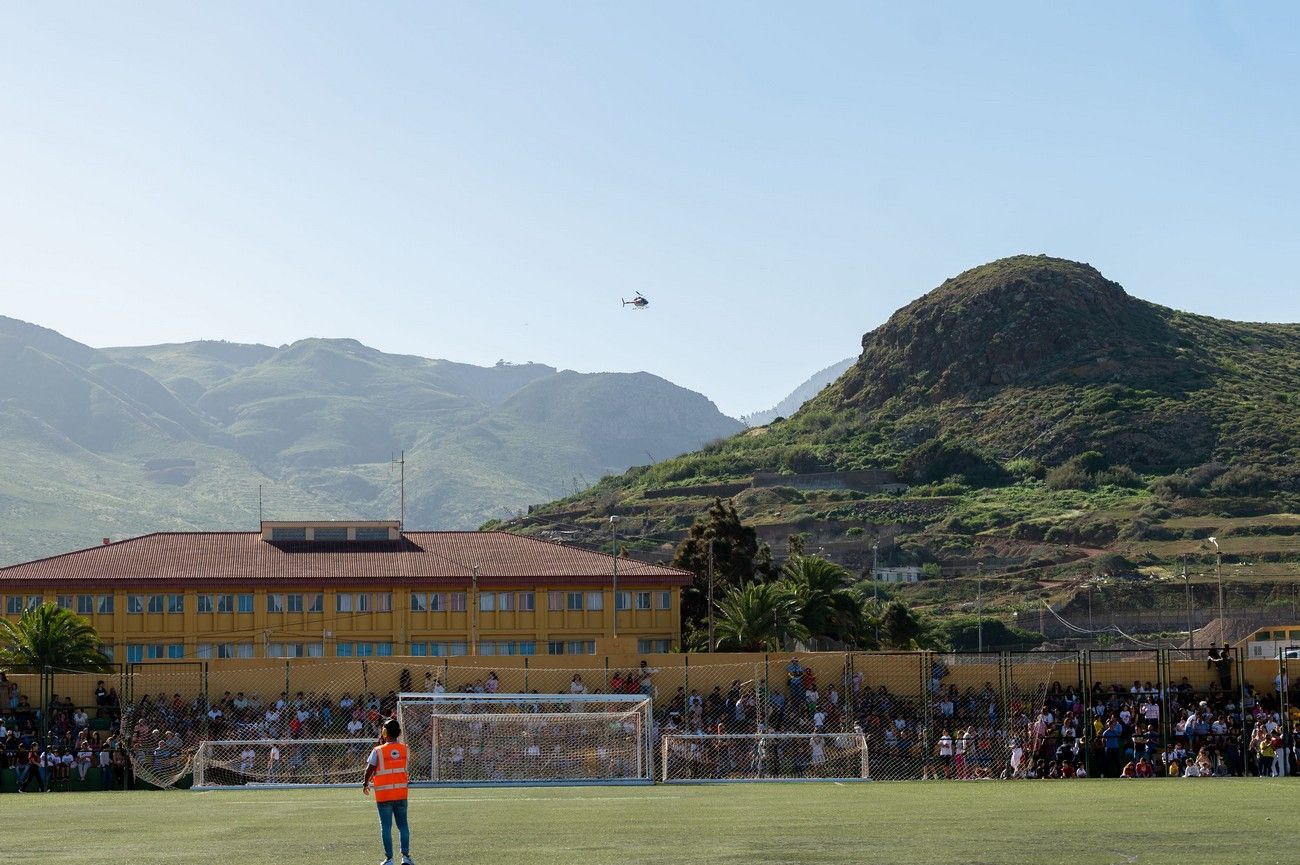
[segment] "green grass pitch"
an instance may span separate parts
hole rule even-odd
[[[714,863],[875,863],[879,865],[1019,863],[1086,865],[1185,865],[1192,862],[1294,865],[1300,861],[1300,782],[1295,779],[1165,779],[1144,781],[922,782],[888,783],[413,790],[411,795],[412,853],[418,865],[626,865],[710,865]],[[6,830],[2,860],[8,865],[60,861],[105,865],[157,863],[260,865],[291,863],[378,863],[382,857],[373,802],[357,789],[190,792],[72,793],[5,795],[0,808]]]

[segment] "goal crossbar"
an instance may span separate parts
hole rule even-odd
[[[254,739],[204,740],[198,744],[192,763],[193,779],[191,790],[245,789],[283,789],[358,786],[363,779],[368,753],[377,740],[365,738],[333,738],[329,739]]]

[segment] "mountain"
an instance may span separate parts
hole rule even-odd
[[[794,414],[802,405],[815,396],[826,386],[836,380],[855,362],[855,358],[850,357],[829,366],[815,373],[785,397],[772,408],[742,416],[740,420],[750,427],[764,426],[779,417],[784,418]]]
[[[743,428],[704,397],[646,373],[581,374],[538,364],[478,366],[378,351],[350,339],[308,339],[278,348],[213,341],[97,350],[35,325],[0,316],[0,504],[0,562],[11,562],[95,543],[102,537],[161,530],[230,528],[257,520],[259,488],[267,517],[397,517],[399,492],[394,457],[406,451],[407,523],[424,528],[471,528],[647,460],[673,456]]]
[[[858,570],[878,561],[932,566],[936,574],[984,574],[986,593],[995,574],[1006,574],[1006,611],[1038,598],[1069,602],[1057,589],[1097,572],[1102,552],[1121,556],[1130,572],[1172,577],[1183,554],[1203,573],[1214,553],[1205,537],[1215,535],[1237,576],[1300,577],[1293,513],[1300,510],[1300,324],[1232,323],[1139,300],[1089,265],[1043,256],[1017,256],[969,269],[904,307],[863,337],[860,356],[790,417],[754,428],[690,454],[631,470],[586,492],[537,509],[513,529],[545,534],[561,524],[568,540],[601,542],[601,515],[623,512],[627,543],[665,556],[716,495],[731,495],[739,514],[781,555],[788,535]],[[906,591],[937,606],[974,598],[975,586],[923,583]],[[879,483],[890,479],[911,486],[905,493]],[[787,480],[754,477],[761,473],[782,473]]]

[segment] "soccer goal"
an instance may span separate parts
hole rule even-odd
[[[871,780],[866,736],[860,733],[811,733],[695,734],[665,733],[661,738],[662,779],[665,783],[781,781],[848,781]]]
[[[651,758],[651,699],[643,695],[607,694],[552,695],[548,694],[404,693],[399,696],[398,719],[410,752],[409,771],[412,786],[653,784],[654,773]]]
[[[192,762],[192,789],[325,787],[354,786],[362,783],[368,754],[376,743],[375,739],[257,739],[253,740],[206,740],[199,743]]]

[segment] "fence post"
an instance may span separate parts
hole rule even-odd
[[[285,659],[284,680],[284,685],[283,690],[286,696],[285,699],[288,700],[288,696],[291,692],[291,675],[290,662],[288,658]]]
[[[523,661],[523,689],[526,694],[530,691],[529,684],[530,661],[528,656],[524,656]]]
[[[1093,752],[1094,737],[1092,692],[1091,681],[1092,677],[1091,664],[1091,652],[1087,650],[1079,650],[1080,673],[1085,709],[1083,724],[1085,751],[1085,764],[1089,778],[1096,778],[1096,767]]]
[[[688,696],[690,692],[689,681],[689,677],[690,655],[685,653],[684,658],[684,677],[683,682],[684,694],[685,692]]]

